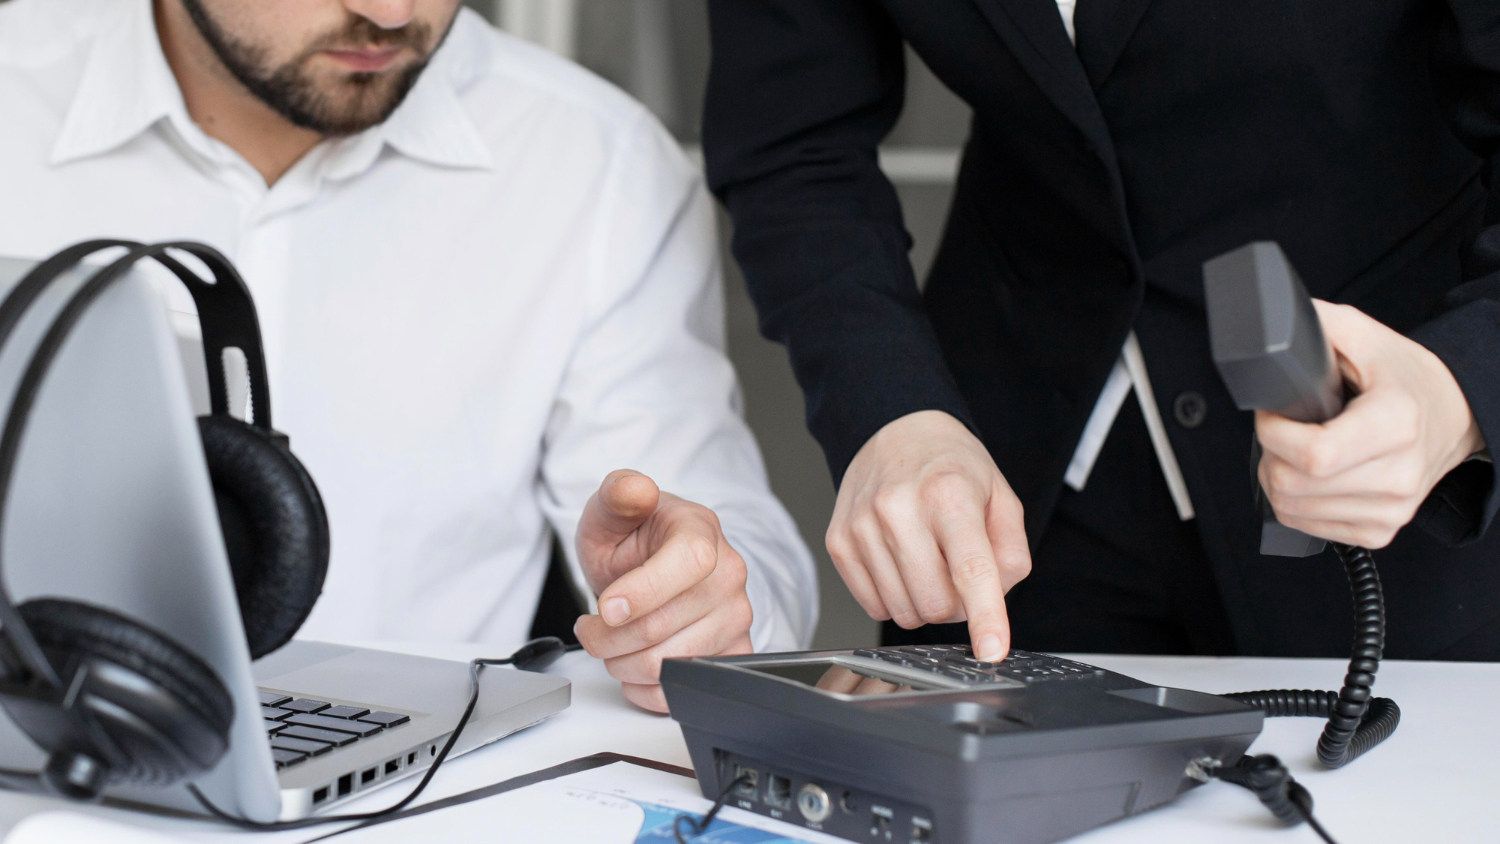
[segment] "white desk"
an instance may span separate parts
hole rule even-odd
[[[1383,663],[1376,692],[1396,699],[1404,711],[1401,726],[1391,740],[1339,772],[1317,769],[1313,748],[1323,723],[1315,719],[1271,719],[1252,751],[1277,753],[1315,798],[1318,817],[1341,843],[1386,842],[1500,842],[1500,721],[1490,714],[1500,708],[1500,664]],[[573,680],[573,707],[544,724],[448,763],[427,791],[432,798],[454,794],[596,752],[612,751],[685,766],[690,762],[675,722],[630,707],[598,663],[581,654],[571,654],[551,670]],[[1171,805],[1073,839],[1080,844],[1177,841],[1316,842],[1316,836],[1304,826],[1292,831],[1281,828],[1248,791],[1217,782],[1194,790]],[[1154,683],[1218,692],[1269,688],[1337,688],[1346,664],[1336,660],[1234,659],[1098,656],[1084,660]],[[95,807],[82,810],[201,842],[246,836],[206,823],[163,818]],[[63,805],[40,797],[0,794],[0,833],[28,814]],[[398,784],[348,806],[351,811],[374,809],[395,799],[408,785]],[[465,659],[478,654],[478,647],[462,646],[402,648],[434,656]],[[276,844],[315,838],[316,830],[256,837]]]

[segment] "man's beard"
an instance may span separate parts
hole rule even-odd
[[[423,52],[429,42],[430,28],[426,23],[413,23],[400,29],[384,30],[368,19],[353,15],[344,31],[321,38],[296,58],[276,67],[268,67],[264,49],[235,39],[210,16],[200,0],[181,0],[190,19],[227,69],[255,96],[295,125],[329,137],[353,135],[386,120],[405,98],[425,68],[431,54]],[[319,79],[304,67],[317,53],[332,47],[411,47],[421,58],[400,70],[382,73],[357,72],[341,75],[338,82],[319,85]]]

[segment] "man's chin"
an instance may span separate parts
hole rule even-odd
[[[316,87],[316,97],[297,116],[296,123],[325,135],[345,136],[359,133],[386,120],[406,97],[407,90],[399,73],[386,72],[379,74],[356,73],[343,75],[341,79]]]

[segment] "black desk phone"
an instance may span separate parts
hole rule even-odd
[[[1001,663],[978,662],[967,646],[919,646],[668,660],[661,677],[672,715],[681,725],[704,796],[860,843],[1035,844],[1055,841],[1154,807],[1212,778],[1245,786],[1288,825],[1307,821],[1324,840],[1333,841],[1312,816],[1312,799],[1273,756],[1246,756],[1266,717],[1309,716],[1329,719],[1317,750],[1323,765],[1337,768],[1379,743],[1396,729],[1400,711],[1391,700],[1370,696],[1384,642],[1384,607],[1378,578],[1368,550],[1334,545],[1349,575],[1355,599],[1354,652],[1341,691],[1273,690],[1220,696],[1153,685],[1068,659],[1015,649]],[[1277,244],[1260,241],[1209,261],[1203,267],[1213,358],[1239,407],[1274,410],[1301,421],[1323,421],[1342,410],[1343,386],[1309,296]],[[1263,501],[1262,554],[1306,556],[1323,550],[1323,541],[1286,528]]]

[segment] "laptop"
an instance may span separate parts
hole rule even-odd
[[[50,595],[106,606],[152,626],[196,653],[226,682],[236,704],[229,753],[195,785],[222,811],[254,821],[301,819],[405,779],[411,788],[447,740],[469,698],[468,664],[299,639],[251,666],[178,344],[160,299],[140,268],[103,294],[82,319],[59,355],[38,397],[18,460],[5,540],[5,583],[15,601]],[[493,667],[482,672],[479,704],[450,758],[542,721],[570,705],[570,685],[565,678]],[[6,410],[26,360],[63,303],[93,271],[82,267],[59,279],[22,319],[11,342],[0,354],[0,413]],[[130,786],[105,791],[114,801],[200,813],[204,810],[183,785],[165,788]],[[0,713],[0,757],[13,769],[40,768],[44,755]],[[0,258],[0,297],[7,293],[35,262]]]

